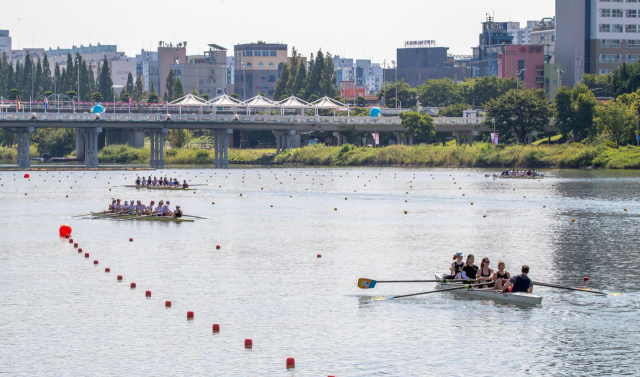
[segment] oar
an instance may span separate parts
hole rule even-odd
[[[79,215],[75,216],[71,216],[70,218],[74,218],[81,217],[85,216],[92,215],[92,213],[88,213],[88,214]]]
[[[469,283],[476,281],[472,279],[465,280],[443,279],[419,280],[401,280],[379,281],[371,279],[361,278],[358,281],[358,287],[362,289],[370,289],[374,288],[377,283],[428,283],[435,282],[439,283],[456,282],[464,283],[465,282]]]
[[[152,214],[143,214],[145,215],[140,215],[132,217],[129,217],[124,219],[120,219],[117,221],[123,221],[139,219],[141,218],[153,216]]]
[[[466,289],[475,287],[475,285],[463,285],[465,286],[460,286],[458,287],[435,290],[417,293],[397,296],[376,297],[375,300],[387,300],[405,297],[406,297],[429,294],[433,293],[449,291],[455,290]]]
[[[540,282],[533,282],[534,285],[538,285],[548,287],[568,290],[579,291],[603,295],[611,295],[622,296],[622,293],[609,292],[599,291],[587,288],[573,287],[563,286],[552,284]]]
[[[208,217],[204,217],[189,215],[182,215],[185,217],[190,217],[200,219],[209,219]]]

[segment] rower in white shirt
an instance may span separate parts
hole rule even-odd
[[[146,207],[146,212],[150,214],[152,214],[154,211],[154,206],[155,202],[153,201],[151,201],[149,206]]]
[[[157,207],[153,211],[159,214],[162,214],[162,210],[164,203],[164,201],[162,200],[160,200]]]
[[[163,205],[161,210],[160,212],[162,216],[173,216],[173,214],[169,207],[170,203],[170,201],[167,201],[166,204]]]
[[[120,212],[122,210],[121,199],[117,199],[115,205],[114,203],[113,208],[114,212]]]
[[[143,205],[140,200],[137,200],[137,205],[135,206],[135,210],[140,213],[142,213],[146,212],[146,206]]]

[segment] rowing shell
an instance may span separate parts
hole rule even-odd
[[[194,191],[198,189],[193,188],[172,187],[166,186],[133,186],[137,189],[161,190],[175,190],[190,191]]]
[[[128,220],[143,220],[150,221],[173,222],[179,223],[186,222],[195,222],[191,219],[179,218],[175,218],[163,216],[150,216],[130,214],[125,214],[115,215],[111,212],[106,212],[104,213],[92,213],[91,216],[101,218],[108,218]]]
[[[504,302],[532,305],[539,305],[542,301],[542,297],[533,294],[520,292],[516,293],[503,293],[492,288],[471,288],[467,290],[462,289],[454,291],[453,293],[463,296],[467,296],[494,300]],[[449,288],[456,283],[450,283],[444,282],[436,284],[438,288]],[[443,279],[443,274],[435,273],[435,278],[439,280]]]

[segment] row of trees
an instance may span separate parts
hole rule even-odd
[[[311,101],[326,96],[334,98],[339,96],[339,91],[337,85],[337,77],[331,54],[327,52],[325,55],[320,49],[315,57],[311,54],[308,72],[306,66],[297,50],[293,46],[292,51],[292,55],[288,63],[283,68],[275,88],[274,99],[279,100],[293,95],[306,100]]]

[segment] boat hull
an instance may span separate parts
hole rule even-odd
[[[174,222],[178,223],[187,222],[194,222],[194,219],[177,218],[158,216],[147,216],[141,217],[138,215],[127,215],[123,214],[119,215],[115,215],[109,211],[104,213],[92,213],[92,217],[105,218],[109,218],[127,220],[155,221],[166,222]]]
[[[490,288],[484,289],[478,289],[472,288],[467,290],[463,289],[451,292],[463,296],[472,297],[482,299],[488,299],[503,302],[531,305],[538,305],[542,303],[542,297],[533,294],[517,292],[519,293],[503,293]],[[438,283],[437,288],[450,288],[454,285],[460,283]],[[436,273],[435,275],[436,279],[441,280],[444,275]]]

